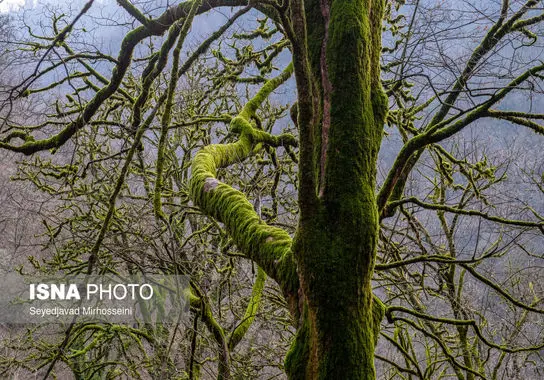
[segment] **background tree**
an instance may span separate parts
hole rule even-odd
[[[48,374],[68,369],[77,376],[139,376],[195,378],[211,368],[220,378],[274,375],[257,366],[283,367],[269,358],[257,358],[239,345],[254,323],[270,328],[281,346],[271,352],[284,352],[287,341],[292,340],[284,368],[291,378],[374,378],[374,351],[383,314],[387,317],[381,334],[388,345],[378,356],[383,376],[431,378],[454,375],[460,378],[497,377],[505,367],[518,372],[542,349],[542,328],[534,322],[541,313],[538,269],[512,277],[513,271],[501,272],[507,252],[539,260],[538,245],[544,227],[538,201],[522,190],[516,200],[501,198],[510,163],[475,151],[465,132],[487,117],[505,121],[542,133],[541,115],[512,105],[513,99],[526,93],[537,101],[543,65],[536,60],[542,18],[539,1],[504,2],[466,12],[470,4],[431,7],[419,1],[395,11],[396,4],[378,0],[354,2],[336,0],[329,2],[260,2],[248,5],[234,1],[188,2],[162,8],[153,3],[118,2],[127,13],[115,15],[113,28],[135,28],[125,34],[117,58],[91,45],[89,35],[98,21],[91,0],[71,17],[51,9],[52,29],[31,33],[22,45],[38,58],[23,80],[7,90],[0,147],[33,156],[21,164],[19,177],[59,200],[59,212],[49,214],[44,221],[49,259],[32,259],[37,270],[62,268],[69,271],[119,270],[189,274],[192,278],[193,329],[78,325],[69,327],[59,341],[35,345],[23,362]],[[190,50],[190,26],[204,13],[223,6],[238,6],[228,21]],[[12,104],[39,95],[50,107],[31,125],[18,120]],[[287,125],[285,100],[275,107],[273,94],[288,86],[290,75],[295,74],[297,98],[290,111],[296,130]],[[474,284],[508,310],[495,319],[470,299]],[[541,191],[542,181],[538,165],[519,176]],[[482,35],[478,43],[467,39],[466,52],[451,46],[450,40]],[[381,151],[397,151],[395,160],[378,162],[383,133],[387,132]],[[223,36],[238,18],[244,17],[246,30]],[[514,331],[496,332],[501,317],[513,322]],[[254,314],[278,304],[286,310],[263,314],[263,323]],[[265,272],[279,287],[264,288]],[[382,21],[385,17],[385,48],[381,53]],[[297,335],[291,340],[286,311]],[[475,28],[462,23],[467,13]],[[209,342],[199,337],[204,324]],[[249,273],[255,273],[254,283],[248,287]],[[6,371],[15,362],[6,358]]]

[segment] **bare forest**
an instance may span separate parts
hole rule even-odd
[[[27,1],[0,0],[0,275],[89,274],[184,275],[191,281],[186,293],[189,309],[176,323],[84,323],[34,324],[0,323],[0,379],[380,379],[536,380],[544,378],[544,4],[543,0],[121,0]]]

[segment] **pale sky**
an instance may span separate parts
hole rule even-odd
[[[40,4],[47,3],[51,4],[60,3],[66,3],[70,0],[0,0],[0,13],[6,13],[12,11],[17,11],[26,4],[30,7]],[[96,1],[99,3],[102,1]]]
[[[26,0],[0,0],[0,13],[5,13],[11,11],[16,10],[22,6],[24,6]]]

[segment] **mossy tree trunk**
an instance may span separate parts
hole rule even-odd
[[[384,306],[373,298],[371,281],[378,237],[378,210],[375,193],[377,159],[387,107],[387,99],[382,89],[380,78],[381,26],[385,0],[309,0],[305,2],[293,0],[289,5],[289,14],[277,14],[291,43],[294,62],[277,77],[270,79],[231,122],[231,131],[240,135],[237,143],[207,146],[200,151],[192,162],[191,197],[204,212],[222,222],[239,249],[279,284],[287,298],[298,329],[296,338],[286,359],[286,370],[291,379],[375,379],[374,350]],[[264,224],[243,194],[216,179],[216,170],[250,156],[263,146],[295,145],[291,136],[271,136],[251,126],[251,118],[267,96],[288,79],[293,71],[296,77],[298,102],[292,115],[299,129],[299,200],[300,216],[298,229],[294,240],[283,230]]]
[[[379,325],[373,321],[373,299],[371,281],[378,237],[378,214],[375,196],[377,158],[387,106],[387,101],[380,82],[381,25],[384,0],[310,0],[292,7],[292,19],[295,39],[294,56],[299,97],[297,121],[301,132],[300,221],[293,247],[301,287],[299,332],[286,361],[289,377],[295,379],[375,379],[374,350]]]

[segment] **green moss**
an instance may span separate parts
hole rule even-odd
[[[252,145],[247,138],[241,138],[237,143],[224,145],[210,145],[201,150],[194,159],[190,191],[193,201],[208,215],[223,223],[238,248],[261,266],[268,274],[282,285],[288,285],[290,269],[293,265],[291,258],[291,238],[286,232],[279,228],[266,225],[255,212],[252,205],[243,193],[215,179],[216,169],[236,161],[236,157],[247,157],[251,152]]]
[[[311,323],[308,317],[307,307],[305,307],[305,311],[303,313],[302,323],[298,327],[295,338],[291,345],[290,349],[287,354],[285,360],[285,367],[289,380],[302,380],[307,379],[308,364],[310,361],[310,343]]]
[[[273,91],[287,80],[292,75],[293,71],[293,65],[291,62],[282,73],[276,77],[271,79],[267,81],[255,96],[249,101],[246,104],[242,110],[239,115],[247,120],[249,120],[251,116],[253,116],[259,107]]]
[[[249,329],[253,322],[260,306],[263,291],[266,280],[266,274],[259,266],[257,273],[257,277],[253,286],[251,297],[243,317],[241,321],[232,332],[229,338],[228,345],[230,351],[232,351],[243,338]]]
[[[226,167],[245,159],[254,153],[256,148],[265,144],[273,146],[284,145],[294,145],[296,142],[293,136],[288,135],[274,136],[254,128],[249,121],[259,106],[273,90],[286,81],[291,75],[293,68],[290,64],[280,75],[268,81],[255,96],[247,103],[238,116],[232,119],[230,126],[233,133],[239,134],[238,142],[227,144],[214,144],[205,147],[198,152],[193,160],[190,187],[191,198],[204,213],[223,223],[232,239],[241,251],[256,262],[266,273],[280,284],[284,292],[295,294],[298,287],[296,272],[291,250],[291,237],[282,229],[270,226],[263,222],[255,212],[253,207],[244,194],[228,185],[216,179],[217,168]]]
[[[379,337],[381,321],[382,321],[385,315],[386,307],[383,303],[378,297],[374,296],[372,306],[373,326],[374,340],[374,344],[378,344],[377,343]]]
[[[320,9],[325,13],[329,11],[328,37],[326,47],[326,67],[320,62],[321,70],[328,70],[328,75],[314,75],[319,81],[328,76],[331,85],[330,100],[330,123],[327,138],[326,157],[320,203],[314,206],[310,217],[301,219],[293,248],[296,257],[308,311],[305,319],[312,320],[305,335],[302,327],[286,364],[294,368],[303,362],[302,353],[309,352],[309,360],[305,365],[306,372],[294,371],[292,378],[341,379],[374,379],[374,349],[383,312],[382,304],[373,301],[371,282],[378,238],[379,224],[375,193],[377,159],[387,111],[387,99],[381,87],[379,75],[382,0],[364,1],[332,0],[329,9]],[[321,157],[321,147],[315,146],[314,157]],[[319,41],[309,41],[308,46],[316,46]],[[316,26],[318,31],[309,35],[319,34],[323,26]]]
[[[163,170],[164,172],[165,157],[164,159],[167,138],[169,129],[169,125],[172,117],[173,100],[179,77],[179,63],[182,47],[197,10],[201,2],[196,0],[192,2],[189,13],[185,19],[179,32],[178,41],[173,53],[173,60],[170,78],[163,115],[161,122],[161,133],[158,146],[156,175],[153,204],[156,217],[166,221],[166,216],[162,210]]]

